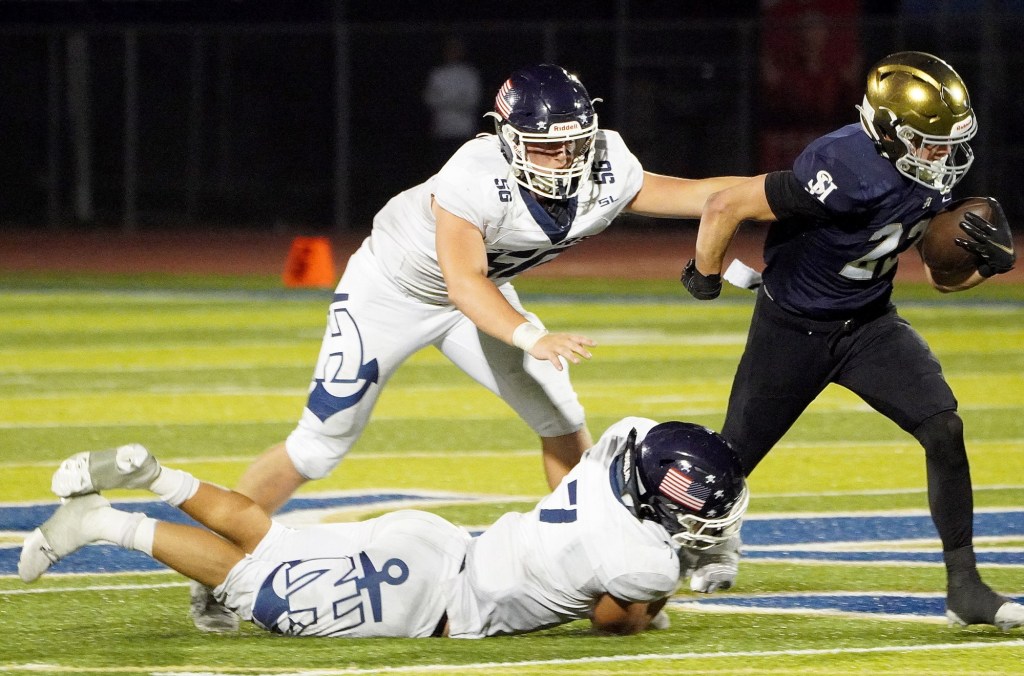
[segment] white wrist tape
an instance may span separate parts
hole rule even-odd
[[[533,324],[527,321],[516,327],[512,335],[512,344],[528,353],[542,337],[548,334],[548,331]]]

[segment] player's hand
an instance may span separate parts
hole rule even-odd
[[[704,275],[696,268],[695,259],[690,259],[684,268],[681,277],[681,281],[688,292],[695,298],[699,300],[712,300],[718,297],[722,289],[722,280],[720,274]]]
[[[596,346],[596,342],[588,337],[580,335],[563,333],[548,333],[539,339],[535,345],[527,352],[532,356],[537,359],[550,361],[558,371],[563,370],[562,358],[574,364],[580,364],[581,358],[589,360],[592,356],[591,352],[586,348]]]
[[[955,238],[955,243],[975,256],[978,261],[978,271],[985,278],[1010,271],[1014,266],[1016,259],[1011,232],[1006,221],[994,224],[972,212],[967,212],[959,226],[971,239]]]

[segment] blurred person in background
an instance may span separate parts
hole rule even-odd
[[[766,172],[791,163],[806,145],[822,134],[843,123],[849,100],[859,95],[862,66],[859,29],[862,9],[860,0],[763,0],[761,4],[761,33],[759,67],[760,93],[758,99],[759,167]]]
[[[430,140],[431,144],[430,171],[434,171],[446,161],[466,141],[471,138],[479,131],[480,109],[482,94],[481,78],[478,69],[466,60],[466,47],[461,39],[453,36],[447,38],[444,45],[442,62],[430,70],[423,93],[423,100],[431,112]]]

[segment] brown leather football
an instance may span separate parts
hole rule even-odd
[[[988,220],[992,220],[995,200],[988,197],[971,197],[955,202],[931,219],[921,240],[920,249],[922,258],[930,270],[935,281],[944,285],[956,285],[966,280],[977,268],[977,259],[970,253],[956,244],[954,238],[970,239],[959,227],[964,214],[970,211]]]

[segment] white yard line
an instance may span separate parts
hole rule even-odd
[[[221,667],[192,665],[186,669],[176,670],[141,666],[136,667],[71,668],[60,665],[32,664],[16,664],[0,665],[0,673],[31,673],[43,671],[60,671],[68,673],[144,673],[159,676],[339,676],[387,673],[459,673],[467,671],[493,671],[499,669],[516,669],[529,667],[624,663],[644,661],[677,661],[700,660],[706,668],[708,661],[719,659],[789,657],[810,657],[826,655],[882,654],[916,652],[979,651],[995,649],[1024,648],[1024,638],[997,642],[988,641],[822,649],[661,653],[648,653],[636,655],[619,655],[510,662],[492,662],[434,665],[411,665],[370,668],[263,670],[240,667]]]

